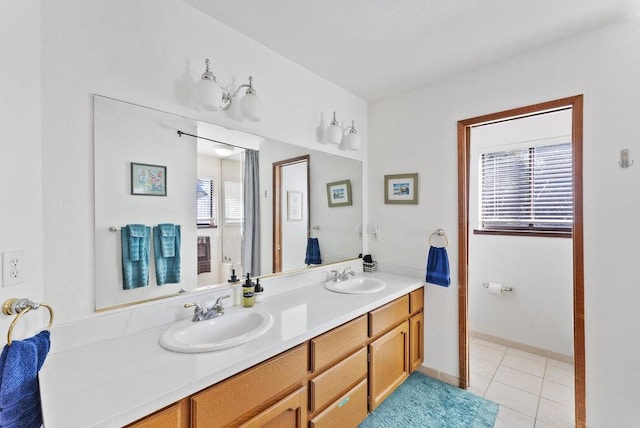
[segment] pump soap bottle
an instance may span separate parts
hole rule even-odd
[[[259,303],[262,301],[263,297],[263,293],[264,289],[260,283],[260,279],[258,278],[256,279],[255,290],[255,303]]]
[[[253,306],[255,301],[255,284],[251,280],[250,273],[246,273],[246,280],[242,287],[243,296],[242,301],[243,307],[248,308]]]
[[[228,283],[231,285],[232,289],[233,301],[233,305],[236,306],[242,304],[242,287],[238,278],[235,273],[235,269],[232,269],[232,273],[230,279],[228,279]]]

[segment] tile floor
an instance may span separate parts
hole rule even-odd
[[[553,427],[557,428],[574,427],[574,380],[573,365],[476,338],[470,338],[470,384],[469,391],[493,401],[501,405],[494,427],[501,428],[544,428]]]

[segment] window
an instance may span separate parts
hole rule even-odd
[[[243,206],[241,186],[241,182],[224,181],[224,205],[225,213],[224,211],[225,224],[241,224],[243,219]]]
[[[573,216],[572,149],[571,142],[520,149],[483,153],[481,160],[480,218],[482,230],[497,230],[571,232]]]
[[[216,223],[217,211],[217,207],[214,182],[214,179],[210,178],[198,178],[197,181],[197,227],[209,227],[213,228],[217,227]]]

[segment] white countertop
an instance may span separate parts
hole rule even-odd
[[[377,272],[357,274],[382,279],[386,284],[385,290],[370,294],[340,294],[326,290],[322,284],[311,285],[273,296],[253,307],[273,314],[274,322],[269,331],[248,343],[224,350],[197,354],[178,353],[167,351],[159,345],[160,335],[172,324],[165,324],[152,328],[50,355],[39,374],[44,418],[46,428],[60,428],[113,427],[125,425],[276,355],[399,297],[424,285],[420,280]],[[252,310],[235,306],[227,309],[227,313]]]

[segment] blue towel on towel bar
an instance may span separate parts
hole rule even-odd
[[[156,274],[156,279],[157,285],[162,285],[170,283],[180,283],[180,277],[181,261],[180,256],[180,246],[181,234],[179,225],[174,225],[173,247],[173,256],[164,256],[163,237],[161,225],[157,225],[153,230],[154,242],[154,255]]]
[[[448,257],[446,248],[442,247],[438,247],[430,246],[427,263],[426,278],[426,282],[446,287],[450,286],[450,271]]]
[[[43,424],[39,384],[37,375],[45,360],[50,348],[50,332],[45,330],[30,338],[24,340],[12,341],[11,345],[5,345],[0,358],[0,427],[7,428],[39,427]]]
[[[160,240],[162,253],[162,257],[175,257],[175,224],[159,224],[158,227],[160,234]]]
[[[143,225],[127,225],[121,229],[122,264],[123,276],[123,289],[127,290],[147,286],[149,277],[150,230],[150,228]]]
[[[314,264],[318,265],[322,263],[318,238],[308,238],[307,246],[306,251],[305,264],[309,265]]]

